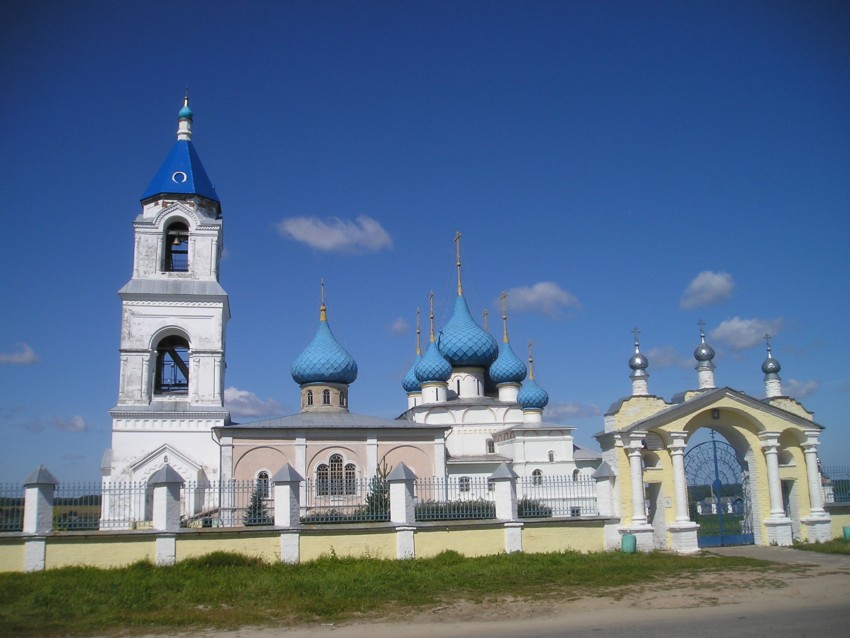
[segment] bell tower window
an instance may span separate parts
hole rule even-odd
[[[165,338],[158,343],[157,350],[155,381],[155,394],[188,394],[189,368],[189,344],[184,338],[177,336],[171,336]]]
[[[328,389],[324,389],[322,393],[322,401],[323,405],[330,405],[331,403],[330,396],[330,392]]]
[[[170,224],[166,230],[165,239],[164,264],[163,270],[167,272],[187,272],[189,264],[188,254],[189,238],[189,231],[186,224],[178,221]]]

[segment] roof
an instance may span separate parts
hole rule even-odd
[[[651,416],[636,422],[624,429],[614,432],[601,432],[596,434],[597,437],[622,432],[629,432],[639,430],[646,430],[661,426],[687,415],[703,410],[722,398],[728,397],[741,403],[752,409],[772,414],[805,428],[815,428],[820,430],[824,427],[812,421],[736,390],[726,387],[722,387],[711,390],[707,390],[696,396],[681,403],[672,405]]]
[[[483,455],[450,456],[446,459],[446,463],[451,464],[477,464],[500,463],[512,463],[514,459],[496,454],[487,454]]]
[[[345,429],[368,428],[374,429],[379,428],[387,429],[394,428],[402,429],[445,430],[451,426],[439,426],[416,423],[411,421],[395,419],[388,419],[348,412],[343,410],[337,411],[323,411],[301,412],[291,415],[253,422],[224,426],[223,430],[276,429],[311,428],[315,429],[326,428],[341,428]]]
[[[118,291],[120,295],[153,295],[157,296],[168,295],[191,295],[196,297],[227,298],[227,294],[218,281],[199,281],[186,278],[140,279],[133,278]]]
[[[177,140],[156,174],[140,198],[143,201],[162,194],[198,195],[219,203],[218,195],[204,168],[192,142],[188,140]]]
[[[602,458],[601,453],[586,447],[574,443],[573,448],[574,452],[573,457],[575,461],[584,460],[590,461],[593,460],[598,460]]]

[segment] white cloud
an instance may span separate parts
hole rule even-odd
[[[17,344],[18,351],[10,353],[0,353],[0,365],[4,364],[21,365],[28,365],[38,363],[40,359],[28,344],[24,343]]]
[[[407,334],[409,328],[409,324],[402,318],[398,318],[390,324],[389,329],[392,334],[397,335],[403,335]]]
[[[706,271],[702,271],[688,285],[681,298],[680,307],[684,309],[698,308],[723,302],[730,298],[734,284],[732,277],[729,273]]]
[[[513,288],[507,291],[507,296],[508,307],[518,312],[535,312],[554,317],[560,315],[561,308],[571,308],[580,309],[581,305],[576,297],[560,288],[558,284],[551,282],[539,282],[531,286]]]
[[[819,386],[818,382],[813,380],[803,381],[792,379],[782,381],[783,390],[783,394],[800,399],[809,396],[817,390]]]
[[[597,416],[601,414],[599,407],[593,404],[584,404],[572,402],[570,403],[560,403],[550,404],[546,407],[545,414],[545,419],[561,419],[590,417]]]
[[[671,346],[663,346],[648,350],[645,354],[650,364],[650,367],[660,368],[671,367],[678,367],[687,368],[695,365],[695,360],[690,357],[681,355]]]
[[[282,220],[277,226],[279,233],[320,251],[357,254],[371,252],[392,248],[392,241],[389,235],[379,222],[367,216],[358,216],[354,221],[337,218],[320,219],[316,217],[295,217]]]
[[[234,387],[225,388],[224,398],[225,402],[225,407],[230,411],[233,416],[244,418],[256,418],[276,416],[284,414],[285,409],[283,405],[270,398],[265,401],[260,400],[255,393],[248,391],[240,390]]]
[[[777,335],[782,325],[782,317],[771,320],[754,318],[750,319],[742,319],[736,316],[723,322],[710,333],[712,338],[729,346],[736,351],[747,349],[755,346],[761,343],[766,333]]]
[[[68,432],[82,432],[87,430],[87,426],[84,420],[81,416],[76,415],[67,420],[56,418],[54,420],[54,425],[58,430]]]

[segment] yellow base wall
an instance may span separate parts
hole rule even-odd
[[[47,569],[54,569],[71,566],[89,566],[103,568],[110,568],[124,566],[140,561],[155,562],[156,553],[155,536],[144,535],[134,538],[130,537],[108,538],[49,538],[46,545],[45,564]]]
[[[523,552],[528,553],[544,553],[570,550],[583,552],[602,551],[604,547],[603,523],[597,524],[579,524],[566,526],[562,525],[556,526],[545,525],[537,526],[532,524],[525,527],[522,534]]]
[[[305,562],[317,559],[332,554],[338,557],[365,557],[385,559],[396,559],[396,534],[393,529],[369,533],[364,532],[345,534],[306,533],[302,531],[300,542],[301,561]]]
[[[259,535],[249,535],[210,533],[209,534],[187,535],[178,535],[176,545],[176,558],[177,562],[206,555],[215,552],[231,552],[259,558],[268,563],[280,562],[279,534]]]
[[[453,550],[467,557],[473,557],[491,555],[505,552],[505,529],[500,527],[495,529],[462,529],[449,531],[445,529],[435,530],[417,530],[414,536],[415,550],[416,557],[421,558],[432,557],[446,550]]]
[[[8,542],[0,542],[0,573],[5,572],[19,572],[23,571],[24,561],[24,546],[23,541],[13,540]]]

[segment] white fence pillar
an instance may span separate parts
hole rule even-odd
[[[288,462],[272,477],[274,501],[274,525],[278,528],[284,528],[280,535],[280,559],[282,563],[295,564],[300,563],[300,530],[301,484],[305,479]]]
[[[393,468],[387,478],[390,488],[390,519],[392,523],[404,525],[411,525],[415,523],[415,509],[414,484],[416,477],[415,473],[402,462]]]
[[[25,540],[24,553],[24,572],[42,571],[45,569],[46,547],[46,540],[43,535],[51,532],[53,525],[53,501],[55,488],[59,481],[41,464],[24,482],[25,491],[23,533],[34,535]]]
[[[517,474],[503,462],[488,479],[493,482],[495,495],[496,515],[497,520],[504,521],[515,521],[518,519],[516,482],[518,478]]]
[[[180,491],[184,481],[181,475],[169,465],[165,464],[150,477],[148,484],[153,490],[153,510],[152,521],[153,529],[159,532],[166,532],[157,535],[155,544],[156,550],[156,565],[161,566],[173,565],[176,561],[176,534],[180,526]]]
[[[25,492],[25,501],[23,527],[23,532],[30,534],[44,534],[53,530],[53,501],[55,488],[59,481],[41,464],[24,482]]]

